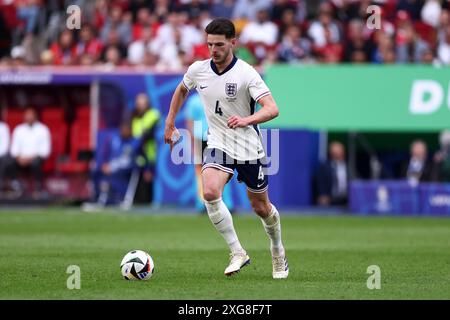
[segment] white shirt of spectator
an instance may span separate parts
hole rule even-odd
[[[270,90],[255,69],[243,60],[237,59],[234,65],[224,73],[219,75],[212,68],[210,59],[195,62],[189,67],[183,79],[184,86],[189,90],[196,88],[202,101],[208,125],[208,147],[220,149],[236,160],[244,161],[262,158],[265,154],[259,132],[259,127],[250,125],[242,128],[229,129],[227,123],[228,118],[232,116],[247,117],[256,111],[256,101],[270,94]]]
[[[152,53],[162,57],[161,51],[164,47],[169,46],[175,45],[175,33],[174,26],[168,23],[166,23],[158,29],[157,35],[150,45],[150,49]],[[204,39],[203,34],[201,31],[190,25],[186,25],[179,29],[180,34],[180,47],[187,55],[191,54],[193,46],[199,44],[204,43]]]
[[[440,2],[437,0],[427,0],[423,7],[421,11],[421,17],[422,21],[435,28],[438,26],[439,22],[439,18],[441,14],[441,10],[442,11]]]
[[[0,122],[0,157],[2,157],[8,154],[9,148],[10,137],[9,133],[9,129],[6,123],[2,122]]]
[[[150,44],[145,42],[141,40],[139,40],[131,43],[131,44],[128,48],[128,61],[132,64],[140,64],[144,61],[145,55],[147,51],[150,51]]]
[[[313,41],[315,46],[322,47],[326,45],[327,44],[326,40],[325,29],[323,25],[319,22],[318,21],[314,21],[311,25],[308,30],[308,34],[311,38]],[[340,41],[340,34],[338,26],[334,23],[331,23],[330,26],[331,37],[331,41],[332,43],[336,43]]]
[[[35,122],[32,126],[26,123],[18,125],[13,131],[11,148],[10,152],[12,157],[37,157],[46,158],[50,155],[51,149],[51,142],[49,129],[43,124],[39,122]]]
[[[340,196],[345,196],[347,193],[347,171],[346,166],[344,162],[341,161],[336,163],[337,186],[337,194]]]
[[[278,32],[278,28],[276,24],[270,21],[267,21],[261,24],[257,22],[249,22],[243,29],[239,39],[242,43],[246,44],[250,42],[261,42],[265,44],[270,46],[275,44],[277,40]]]
[[[439,45],[437,51],[438,60],[442,63],[448,65],[450,65],[450,44],[445,42],[446,41],[442,41]]]

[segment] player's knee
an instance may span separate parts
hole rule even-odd
[[[204,186],[203,193],[203,197],[205,201],[212,201],[217,199],[221,197],[220,190],[217,188],[216,188],[209,186]]]
[[[270,203],[266,203],[266,201],[258,200],[254,199],[256,200],[251,200],[251,205],[254,211],[259,215],[266,215],[270,210]]]

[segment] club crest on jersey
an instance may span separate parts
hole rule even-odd
[[[231,97],[235,97],[237,93],[237,83],[226,83],[225,87],[225,91],[228,96]]]

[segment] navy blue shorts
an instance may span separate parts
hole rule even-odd
[[[220,149],[214,148],[205,148],[203,154],[203,159],[202,170],[212,167],[231,174],[234,175],[234,169],[238,172],[237,180],[246,184],[248,190],[255,193],[262,193],[268,189],[268,176],[266,173],[266,169],[267,165],[265,161],[262,164],[261,160],[265,158],[249,161],[239,161],[231,157]]]

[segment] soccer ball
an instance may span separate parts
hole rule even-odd
[[[134,250],[127,253],[122,260],[120,267],[122,275],[126,280],[149,280],[153,274],[155,269],[152,257],[146,252],[141,250]]]

